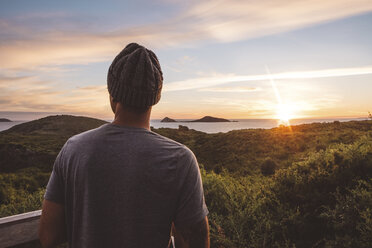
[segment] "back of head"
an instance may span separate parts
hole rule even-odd
[[[145,109],[154,105],[160,100],[163,81],[163,76],[159,62],[155,54],[150,50],[136,43],[130,43],[115,57],[109,69],[107,78],[108,90],[111,96],[115,102],[120,102],[123,106],[134,109]]]

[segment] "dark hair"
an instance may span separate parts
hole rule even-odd
[[[121,103],[121,105],[122,107],[130,112],[140,114],[142,114],[148,111],[151,107],[152,106],[140,106],[142,107],[134,106],[129,106],[129,105],[117,100],[118,99],[112,98],[112,101],[115,103]]]
[[[127,109],[130,112],[138,114],[143,114],[148,111],[151,107],[151,106],[140,107],[132,106],[127,106],[123,105],[122,104],[123,108]]]

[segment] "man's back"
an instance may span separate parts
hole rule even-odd
[[[71,247],[166,247],[169,240],[170,229],[172,221],[181,224],[195,223],[203,219],[209,213],[204,202],[199,169],[195,158],[191,151],[183,145],[154,133],[144,128],[127,127],[111,124],[106,124],[101,127],[73,137],[67,141],[56,160],[52,174],[45,197],[48,200],[63,204],[65,207],[67,234]]]

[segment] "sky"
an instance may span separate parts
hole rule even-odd
[[[153,107],[152,118],[159,119],[166,116],[177,119],[196,118],[209,115],[231,119],[365,117],[372,108],[372,0],[253,0],[249,1],[229,0],[214,0],[182,1],[178,0],[94,1],[40,1],[0,0],[0,117],[5,117],[11,113],[18,113],[17,119],[31,118],[33,113],[66,113],[108,119],[113,115],[109,106],[107,87],[107,71],[114,57],[130,42],[137,42],[154,51],[158,57],[163,70],[164,82],[161,101]]]

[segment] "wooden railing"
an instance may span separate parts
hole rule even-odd
[[[41,209],[36,211],[0,218],[0,248],[14,246],[28,243],[33,241],[38,240],[38,234],[37,236],[39,221],[40,221]]]

